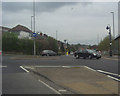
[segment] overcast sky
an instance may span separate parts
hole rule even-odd
[[[55,38],[56,38],[56,29],[58,34],[57,33],[58,40],[64,41],[64,39],[67,39],[70,44],[76,43],[85,44],[97,44],[103,38],[107,35],[108,35],[108,31],[105,29],[108,24],[110,24],[112,27],[112,14],[110,13],[111,11],[114,12],[115,18],[115,31],[116,37],[118,34],[118,3],[116,2],[36,2],[36,31],[42,32],[46,34]],[[33,3],[31,2],[2,2],[2,25],[11,28],[19,24],[23,25],[31,29],[31,17],[33,14]]]

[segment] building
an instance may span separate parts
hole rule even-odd
[[[18,25],[14,27],[11,29],[7,31],[12,32],[13,32],[17,34],[19,39],[29,38],[30,40],[32,37],[32,31],[26,27],[21,25]]]
[[[7,31],[11,29],[7,27],[4,27],[0,26],[0,32],[9,32]]]

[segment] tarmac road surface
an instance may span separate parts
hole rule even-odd
[[[55,90],[53,90],[44,84],[40,82],[27,72],[20,67],[21,66],[86,66],[95,70],[102,70],[103,72],[107,72],[111,73],[115,76],[114,74],[119,74],[118,71],[118,62],[117,60],[113,60],[107,59],[102,58],[98,60],[94,59],[91,60],[87,59],[76,59],[71,56],[63,56],[49,57],[31,58],[32,57],[27,58],[23,56],[9,55],[4,55],[2,59],[2,84],[3,88],[2,93],[5,94],[58,94],[60,93]]]

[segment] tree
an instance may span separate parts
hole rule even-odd
[[[53,51],[58,52],[58,47],[57,40],[53,39],[55,38],[49,37],[47,39],[49,43],[48,49],[53,50]]]
[[[47,50],[49,45],[49,43],[46,39],[42,39],[42,40],[37,39],[36,42],[36,52],[39,56],[43,50]]]
[[[98,46],[98,50],[104,51],[108,51],[109,49],[109,41],[110,43],[109,39],[109,35],[107,36],[100,42]]]

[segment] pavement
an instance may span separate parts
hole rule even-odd
[[[120,56],[114,55],[112,57],[110,56],[102,56],[102,58],[112,60],[116,60],[117,62],[120,58]]]

